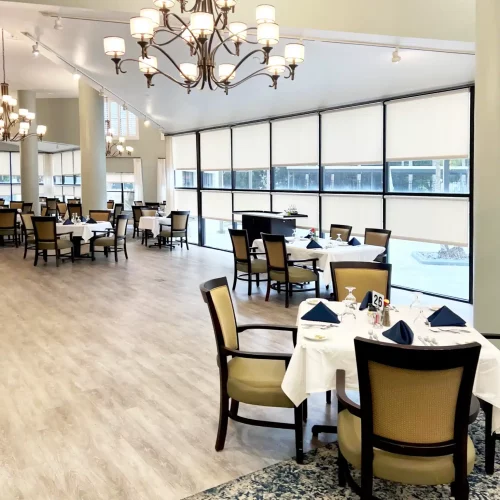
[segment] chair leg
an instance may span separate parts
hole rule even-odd
[[[456,481],[451,484],[451,495],[457,500],[469,500],[469,491],[470,493],[469,484],[467,478],[458,482]]]
[[[73,264],[75,261],[75,257],[74,259],[75,255],[74,248],[73,246],[71,249],[71,260]]]
[[[271,281],[269,278],[267,284],[267,289],[266,294],[265,301],[269,301],[269,299],[271,288]]]
[[[234,291],[236,289],[237,279],[237,270],[235,267],[234,272],[234,277],[232,290]]]
[[[90,250],[91,256],[91,260],[94,261],[95,261],[95,248],[93,243],[91,240]]]
[[[332,392],[333,391],[329,390],[326,393],[326,402],[327,404],[331,404]]]
[[[258,272],[256,275],[256,284],[258,288],[260,285],[260,275]]]
[[[319,298],[320,296],[320,289],[319,276],[315,283],[315,290],[316,298]]]
[[[124,247],[124,253],[126,260],[128,260],[128,256],[127,249],[126,240],[125,238],[123,245],[124,245],[123,249]]]
[[[248,273],[248,296],[251,296],[252,294],[252,274],[250,273]]]
[[[42,255],[43,257],[44,262],[47,263],[47,252],[48,251],[44,250]]]
[[[28,247],[28,239],[26,236],[25,241],[25,248],[24,255],[23,259],[26,259]]]
[[[364,457],[364,461],[362,458],[361,477],[361,500],[372,500],[373,482],[373,454],[367,454],[369,456]]]
[[[118,250],[116,242],[114,246],[115,262],[118,262]]]
[[[37,247],[35,250],[34,266],[36,267],[38,262],[39,252]]]
[[[185,238],[186,249],[189,250],[189,246],[187,236]]]
[[[343,456],[339,447],[338,452],[338,458],[337,462],[338,466],[338,474],[339,486],[341,487],[345,487],[347,482],[346,472],[348,467],[348,465],[347,461]]]
[[[289,289],[291,286],[291,284],[289,283],[285,283],[285,307],[288,308],[289,308]]]
[[[279,281],[277,284],[277,291],[279,295],[281,292],[281,284]]]
[[[56,267],[59,267],[60,261],[60,250],[56,250]]]
[[[239,401],[237,401],[233,399],[231,399],[230,414],[236,416],[238,415],[239,407]]]
[[[308,402],[306,398],[302,404],[303,406],[303,420],[305,424],[307,422],[308,414]]]
[[[224,447],[227,431],[229,411],[229,399],[227,394],[221,394],[220,405],[219,425],[215,448],[217,451],[221,451]]]
[[[301,404],[300,406],[294,408],[294,416],[295,432],[296,460],[298,464],[303,464],[303,420],[302,413],[303,409]]]

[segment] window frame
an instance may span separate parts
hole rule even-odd
[[[135,114],[128,110],[124,110],[122,106],[117,102],[107,98],[104,103],[105,134],[107,132],[106,121],[109,120],[111,125],[115,119],[117,123],[117,127],[111,127],[113,131],[113,137],[123,137],[127,140],[140,140],[139,123],[139,119]],[[134,121],[136,134],[130,134],[130,125]],[[118,113],[117,117],[112,116],[112,108],[115,104]],[[122,128],[122,120],[125,119],[126,125],[126,129],[125,134]]]

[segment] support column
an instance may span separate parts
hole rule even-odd
[[[79,106],[80,128],[81,165],[82,187],[82,199],[84,215],[88,214],[89,209],[106,209],[106,165],[105,142],[104,113],[104,100],[97,92],[80,78],[79,85]]]
[[[498,309],[500,274],[500,259],[498,255],[499,236],[497,230],[500,214],[500,198],[495,180],[498,176],[498,167],[500,163],[500,149],[498,145],[500,134],[500,29],[500,2],[496,0],[477,0],[476,5],[476,59],[474,173],[473,183],[474,189],[474,325],[481,333],[500,333],[500,317]]]
[[[33,211],[39,216],[39,189],[38,166],[38,136],[27,137],[20,144],[20,162],[21,184],[21,198],[24,202],[33,203]],[[36,113],[36,91],[19,90],[18,93],[18,101],[19,109],[27,109],[31,112]],[[37,126],[36,115],[34,120],[32,121],[29,133],[36,133]]]

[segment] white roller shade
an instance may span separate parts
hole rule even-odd
[[[39,177],[43,177],[44,173],[44,156],[46,156],[42,153],[39,153],[38,156],[38,175]]]
[[[77,175],[81,175],[81,151],[79,150],[77,150],[73,152],[74,164],[74,174]]]
[[[322,114],[322,165],[348,165],[379,164],[383,163],[383,105],[356,107]]]
[[[296,223],[297,227],[309,229],[313,227],[317,229],[319,226],[319,196],[315,195],[307,195],[297,194],[273,194],[272,198],[273,204],[273,211],[277,212],[281,212],[287,209],[290,205],[294,205],[300,214],[307,215],[307,218],[297,218]]]
[[[0,175],[3,176],[10,176],[10,154],[8,153],[1,153],[0,151]],[[9,188],[9,195],[10,193],[10,186]]]
[[[201,133],[200,140],[201,166],[201,170],[206,171],[214,171],[218,170],[231,171],[231,134],[230,129],[222,129],[220,130],[211,131]]]
[[[190,211],[190,216],[198,216],[197,194],[196,190],[174,190],[174,201],[173,205],[172,210],[177,211]]]
[[[70,152],[63,152],[62,155],[62,174],[65,175],[73,175],[73,154],[70,150]]]
[[[319,115],[313,115],[300,118],[281,120],[272,122],[272,162],[273,166],[314,165],[318,165],[319,159]]]
[[[240,170],[270,169],[270,127],[269,123],[265,123],[255,125],[233,128],[233,168]]]
[[[270,211],[270,195],[266,193],[251,192],[247,193],[236,192],[234,195],[234,210],[237,211]],[[234,216],[235,221],[242,221],[242,216],[236,213]]]
[[[58,154],[54,154],[52,155],[53,159],[53,175],[56,176],[61,176],[62,174],[62,156],[59,152]]]
[[[370,195],[322,195],[322,231],[329,234],[331,224],[335,224],[352,225],[352,235],[364,236],[365,228],[383,228],[383,200],[382,196]]]
[[[106,176],[106,181],[109,183],[122,183],[122,174],[120,173],[107,173]]]
[[[210,191],[204,191],[202,194],[202,210],[203,218],[210,219],[215,219],[219,220],[232,221],[232,196],[230,192]]]
[[[406,160],[467,158],[469,154],[470,130],[470,94],[468,90],[465,90],[423,97],[394,101],[387,103],[387,161],[399,161]]]
[[[467,246],[469,242],[469,200],[465,198],[412,197],[396,196],[386,197],[386,227],[392,231],[392,237],[402,239],[446,244],[462,246]]]
[[[20,153],[11,153],[11,161],[12,175],[15,176],[19,176],[21,175],[20,166]]]
[[[196,170],[197,166],[196,134],[189,134],[187,135],[176,136],[172,137],[172,146],[173,164],[175,170]]]

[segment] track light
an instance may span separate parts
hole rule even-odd
[[[393,51],[392,56],[392,63],[398,63],[401,61],[401,57],[399,54],[399,49],[397,48]]]
[[[62,20],[60,16],[58,16],[55,21],[54,25],[54,29],[57,30],[63,30],[63,25]]]
[[[73,76],[73,79],[77,81],[81,78],[81,74],[75,69],[72,76]]]
[[[124,102],[122,106],[123,111],[127,111],[128,109],[128,108],[125,102]]]
[[[38,42],[36,42],[35,45],[32,46],[32,54],[34,57],[38,57],[40,53],[38,46]]]
[[[147,127],[149,127],[151,124],[150,120],[148,119],[147,118],[144,122],[144,126]]]
[[[106,95],[103,86],[99,92],[99,96],[102,97],[106,97]]]

